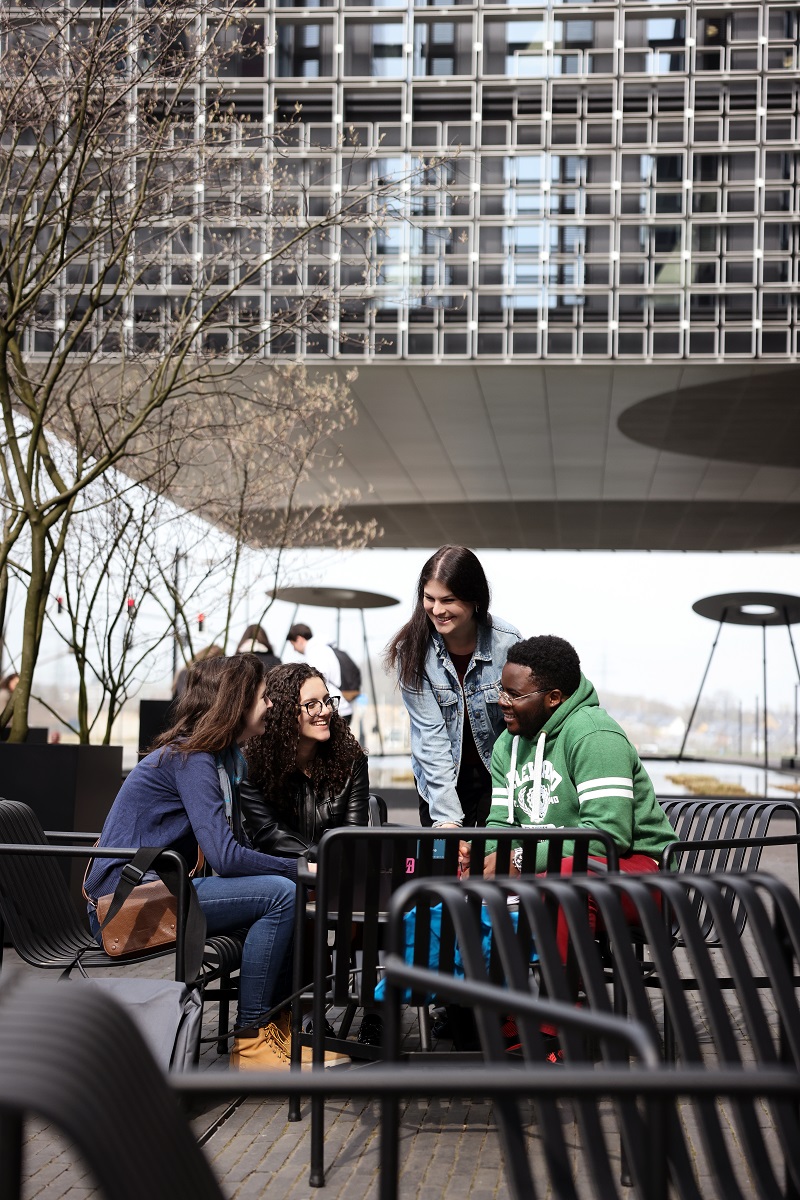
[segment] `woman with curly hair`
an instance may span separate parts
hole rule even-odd
[[[342,718],[337,715],[338,696],[330,696],[324,676],[308,663],[287,663],[272,669],[267,678],[267,693],[273,705],[267,719],[267,732],[247,744],[248,779],[241,784],[241,797],[244,822],[253,846],[262,852],[282,856],[316,859],[316,845],[326,829],[347,825],[364,827],[368,822],[369,777],[366,755]]]
[[[246,829],[254,847],[265,853],[316,860],[316,846],[325,830],[342,826],[367,826],[369,781],[366,755],[344,720],[337,713],[339,697],[330,695],[324,676],[308,663],[289,663],[274,668],[267,677],[267,693],[272,703],[265,734],[250,741],[245,749],[248,765],[248,779],[241,784],[241,802]],[[381,1045],[383,1020],[373,1008],[364,1012],[358,1036],[359,1044]],[[326,1027],[326,1036],[335,1036],[332,1028]]]

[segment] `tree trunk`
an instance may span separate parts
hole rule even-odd
[[[46,533],[42,524],[31,525],[30,568],[30,578],[24,612],[21,657],[19,669],[19,680],[14,693],[14,705],[9,740],[12,744],[25,742],[28,730],[28,712],[33,682],[33,674],[38,655],[42,629],[42,615],[47,596],[48,581],[46,567]]]

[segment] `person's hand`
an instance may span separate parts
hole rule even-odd
[[[459,842],[458,853],[458,861],[460,869],[461,878],[468,878],[470,865],[471,851],[471,843],[463,840]]]
[[[495,877],[496,867],[496,853],[491,853],[485,857],[484,864],[484,878],[491,879]]]
[[[308,871],[312,874],[317,874],[317,863],[315,862],[307,861],[307,867]]]
[[[446,822],[435,826],[435,828],[444,829],[456,829],[461,827],[458,823],[452,822]]]

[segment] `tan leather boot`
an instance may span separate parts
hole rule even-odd
[[[290,1059],[277,1035],[275,1024],[272,1022],[258,1030],[254,1037],[234,1037],[234,1048],[230,1056],[230,1065],[232,1069],[247,1070],[290,1070]]]
[[[283,1011],[275,1019],[274,1024],[277,1038],[287,1055],[291,1056],[291,1026],[290,1015],[288,1011]],[[333,1051],[325,1051],[324,1058],[324,1067],[328,1068],[351,1065],[351,1060],[348,1055]],[[301,1062],[303,1067],[312,1065],[312,1048],[303,1045],[301,1053]]]

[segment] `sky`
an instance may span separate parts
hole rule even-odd
[[[800,595],[800,554],[608,552],[476,550],[491,583],[494,613],[519,627],[523,635],[554,634],[568,639],[578,651],[585,674],[597,687],[602,704],[605,695],[628,695],[663,701],[674,707],[691,706],[697,694],[718,625],[692,612],[692,603],[706,596],[735,591],[764,591]],[[397,605],[365,612],[370,653],[375,664],[389,639],[411,614],[419,570],[437,547],[431,549],[293,552],[282,584],[345,587],[395,596]],[[726,626],[722,631],[703,694],[705,701],[726,694],[750,712],[762,694],[762,640],[760,627]],[[785,626],[767,629],[769,710],[794,708],[797,675]],[[327,642],[337,640],[337,611],[301,606],[277,601],[262,620],[279,654],[292,657],[283,640],[293,619],[304,621]],[[65,687],[73,674],[61,642],[46,628],[37,679]],[[265,567],[263,587],[254,561],[250,597],[237,613],[236,626],[259,620],[272,580]],[[342,610],[339,644],[361,663],[364,657],[360,613]],[[161,650],[163,665],[149,680],[146,695],[169,695],[172,674],[171,645]],[[22,592],[14,596],[11,634],[22,615]],[[793,629],[796,649],[800,657],[800,627]],[[214,613],[209,613],[208,628],[214,627]]]
[[[706,596],[737,591],[761,591],[800,595],[800,555],[759,553],[675,554],[671,553],[477,550],[492,587],[494,613],[517,625],[525,637],[545,633],[566,637],[578,650],[584,671],[601,693],[638,695],[678,705],[691,704],[696,696],[718,625],[692,612],[692,603]],[[436,547],[426,550],[369,550],[349,553],[327,552],[297,556],[290,583],[356,588],[395,596],[399,605],[365,613],[370,650],[374,656],[410,615],[419,569]],[[727,692],[750,707],[762,690],[762,637],[760,627],[727,626],[722,630],[703,695]],[[793,707],[797,677],[786,627],[767,628],[768,705]],[[336,611],[303,606],[296,615],[327,641],[336,638]],[[340,645],[361,659],[362,638],[359,614],[342,611]],[[280,644],[294,615],[294,605],[277,601],[264,622],[273,641]],[[792,630],[800,658],[800,624]]]

